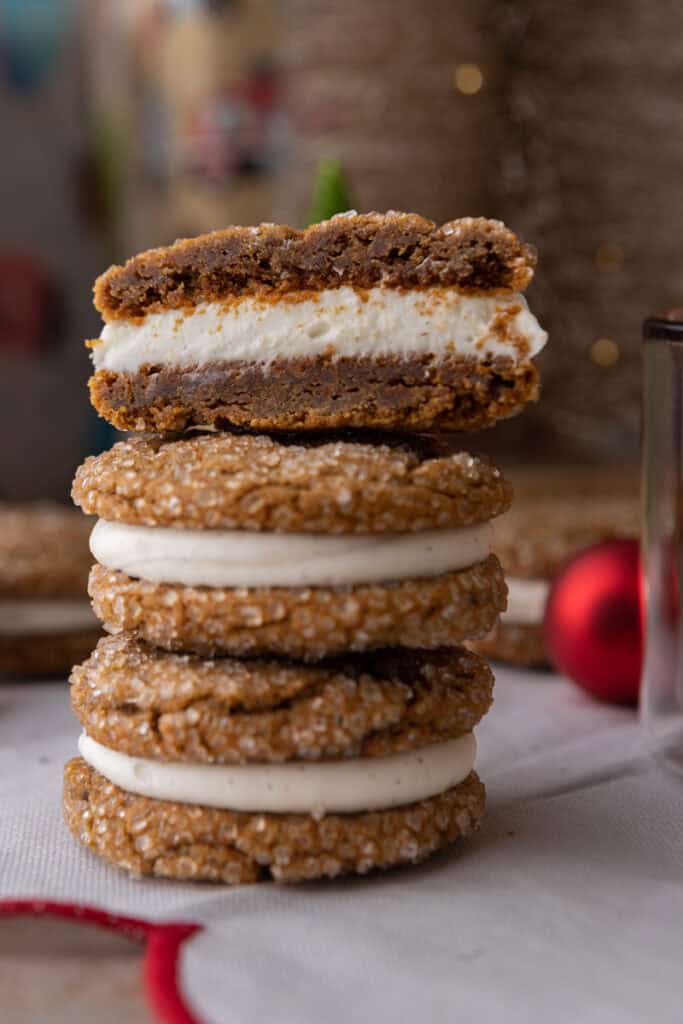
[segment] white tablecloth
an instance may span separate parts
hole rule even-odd
[[[148,919],[198,922],[205,927],[184,944],[180,968],[182,987],[197,1018],[215,1024],[340,1024],[347,1021],[400,1024],[476,1021],[488,1024],[679,1024],[683,1019],[683,785],[656,770],[644,751],[634,714],[595,704],[562,679],[498,669],[495,708],[480,726],[478,768],[490,794],[487,818],[478,836],[419,868],[366,878],[288,888],[266,885],[236,889],[133,880],[99,862],[71,839],[60,819],[61,764],[74,754],[78,727],[69,712],[67,687],[61,683],[0,686],[0,899],[24,897],[79,902]]]

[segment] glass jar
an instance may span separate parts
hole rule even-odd
[[[644,583],[645,649],[641,703],[641,715],[648,743],[656,757],[669,768],[683,775],[683,556],[683,313],[682,309],[664,317],[647,319],[643,328],[644,348],[643,499],[644,503],[643,568]]]

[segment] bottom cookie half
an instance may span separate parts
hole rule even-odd
[[[486,790],[474,771],[460,784],[429,799],[388,810],[346,815],[329,815],[319,820],[309,815],[245,813],[163,801],[124,792],[78,757],[65,765],[64,812],[67,825],[78,840],[107,861],[136,875],[152,875],[182,880],[201,880],[237,884],[264,880],[295,881],[357,873],[409,863],[415,863],[477,829],[484,812]]]
[[[505,607],[507,593],[500,565],[494,555],[468,568],[422,579],[344,587],[270,587],[236,588],[188,586],[149,582],[94,564],[90,578],[90,592],[97,615],[111,634],[129,630],[152,646],[204,655],[229,654],[241,656],[276,655],[314,661],[329,655],[395,646],[429,649],[457,646],[465,639],[485,635]]]
[[[187,368],[146,364],[134,373],[99,369],[89,382],[92,401],[99,414],[122,430],[179,431],[192,424],[211,425],[220,429],[241,426],[262,430],[366,428],[421,430],[438,429],[472,431],[492,426],[496,421],[519,413],[527,402],[537,400],[538,372],[529,360],[517,362],[508,357],[484,359],[451,356],[435,362],[431,356],[384,356],[373,358],[292,358],[276,360],[266,368],[249,362],[214,361],[203,366]]]

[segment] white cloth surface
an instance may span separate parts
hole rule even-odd
[[[498,668],[495,708],[478,729],[478,769],[488,788],[488,813],[479,835],[422,866],[366,878],[294,887],[263,885],[235,889],[132,879],[100,862],[72,840],[61,821],[61,764],[75,753],[79,727],[69,712],[67,687],[61,683],[0,686],[0,898],[34,898],[83,903],[152,920],[192,921],[205,927],[182,946],[181,986],[196,1016],[209,1024],[341,1024],[346,1021],[400,1024],[476,1020],[486,1024],[679,1024],[683,1017],[682,958],[683,920],[683,786],[658,770],[644,753],[634,713],[595,704],[562,679]]]

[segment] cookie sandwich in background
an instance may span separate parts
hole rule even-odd
[[[551,467],[510,471],[515,496],[511,509],[497,520],[494,526],[493,546],[504,568],[508,590],[507,608],[490,634],[468,644],[472,649],[496,661],[531,667],[550,666],[543,635],[543,626],[546,602],[555,576],[572,557],[592,545],[611,540],[638,538],[640,527],[639,481],[637,469],[601,467]]]
[[[101,635],[101,628],[92,610],[87,592],[87,583],[92,561],[88,545],[89,526],[73,509],[50,503],[0,504],[0,673],[7,676],[42,676],[68,673],[73,662],[88,655]]]

